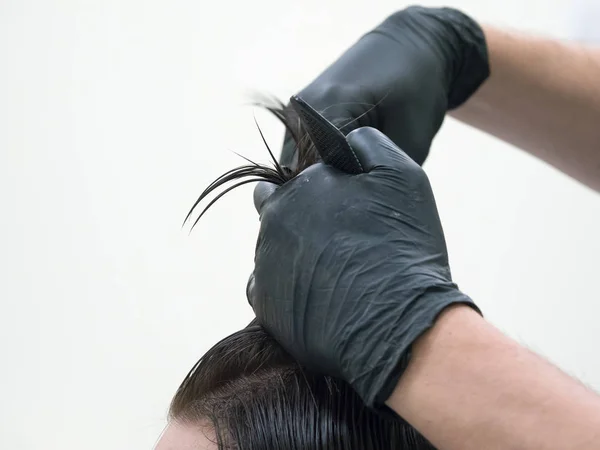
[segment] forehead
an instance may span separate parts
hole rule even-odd
[[[154,450],[217,450],[217,446],[214,442],[214,435],[206,426],[183,424],[172,420],[166,427],[157,444]]]

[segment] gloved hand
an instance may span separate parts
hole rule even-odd
[[[392,15],[372,31],[364,36],[298,95],[346,133],[361,126],[370,126],[378,129],[388,136],[420,165],[425,161],[432,141],[442,123],[447,110],[458,107],[472,95],[489,75],[489,68],[486,44],[482,30],[473,20],[457,10],[446,8],[411,7]],[[281,159],[282,164],[295,168],[294,144],[289,133],[285,139]]]
[[[359,175],[348,175],[322,163],[310,167],[280,187],[263,183],[256,186],[255,199],[261,222],[255,257],[255,269],[248,285],[247,295],[259,322],[300,362],[316,371],[340,377],[350,383],[368,406],[380,406],[390,396],[409,360],[411,344],[432,325],[441,311],[452,304],[465,303],[476,309],[471,299],[459,291],[452,281],[444,236],[430,184],[424,170],[375,128],[364,127],[353,131],[346,137],[366,172]]]

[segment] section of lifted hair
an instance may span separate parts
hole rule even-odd
[[[184,225],[188,223],[202,201],[215,191],[221,190],[203,209],[191,225],[192,230],[200,219],[212,205],[229,192],[245,184],[263,181],[269,182],[277,185],[281,185],[290,180],[303,170],[320,160],[318,153],[303,126],[297,114],[291,107],[272,97],[262,96],[256,99],[253,104],[269,111],[286,127],[286,146],[293,146],[292,154],[298,161],[291,167],[280,164],[268,144],[257,121],[255,120],[258,131],[273,162],[272,166],[257,163],[241,155],[248,163],[237,167],[226,172],[213,181],[200,195],[189,211],[184,221]]]

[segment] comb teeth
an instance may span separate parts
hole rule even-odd
[[[290,100],[291,105],[298,115],[313,143],[323,162],[349,174],[358,174],[365,172],[359,160],[347,141],[343,133],[323,116],[298,96],[292,96]]]

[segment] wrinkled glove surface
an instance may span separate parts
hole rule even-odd
[[[346,134],[358,127],[367,126],[378,128],[420,165],[425,161],[432,141],[442,123],[447,110],[458,107],[472,95],[489,75],[489,64],[484,34],[479,25],[463,13],[451,8],[428,8],[413,6],[393,14],[372,31],[366,34],[306,88],[299,92],[299,96],[325,116]],[[290,136],[286,135],[281,159],[282,164],[294,167],[294,145]]]
[[[255,257],[255,269],[248,285],[247,295],[259,322],[301,363],[319,372],[340,377],[350,383],[368,406],[381,406],[391,394],[407,365],[412,343],[432,325],[441,311],[450,305],[463,303],[477,309],[470,298],[458,290],[451,277],[445,240],[429,180],[422,168],[377,129],[365,127],[353,131],[346,137],[366,173],[351,176],[323,163],[313,165],[282,186],[259,184],[255,191],[255,203],[260,214],[261,224]]]

